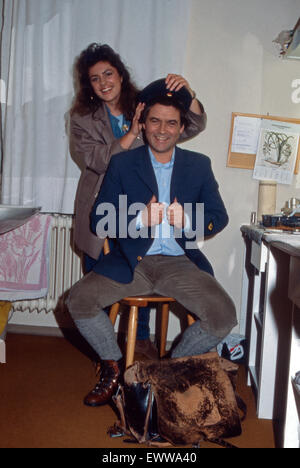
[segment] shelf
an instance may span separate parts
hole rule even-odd
[[[262,322],[262,318],[261,318],[260,314],[256,313],[254,315],[254,320],[255,318],[256,325],[259,331],[261,331],[263,326]]]
[[[258,381],[256,369],[254,366],[249,366],[249,371],[251,379],[252,382],[255,388],[258,389]]]
[[[299,447],[298,433],[300,416],[300,389],[293,383],[293,388],[287,384],[291,382],[291,372],[295,373],[295,367],[300,370],[298,365],[299,359],[300,304],[299,287],[300,261],[300,239],[295,239],[284,234],[266,234],[261,243],[255,243],[253,237],[256,232],[255,228],[253,233],[247,237],[253,241],[246,243],[244,276],[246,280],[245,285],[249,289],[243,293],[248,297],[244,302],[245,323],[248,323],[247,338],[249,342],[249,350],[247,362],[247,384],[252,387],[256,395],[256,406],[258,418],[269,419],[276,418],[276,435],[280,447]],[[282,341],[286,336],[291,336],[291,340]]]

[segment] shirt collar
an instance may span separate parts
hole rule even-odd
[[[163,168],[168,169],[173,167],[175,158],[175,147],[174,147],[171,159],[168,163],[162,163],[158,162],[154,155],[149,146],[148,147],[149,154],[150,156],[151,162],[154,168]]]

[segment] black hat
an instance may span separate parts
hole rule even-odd
[[[189,91],[184,87],[177,91],[173,91],[169,90],[166,86],[165,78],[161,78],[151,83],[143,89],[140,93],[138,97],[138,101],[147,104],[145,105],[151,104],[157,102],[161,98],[168,98],[172,101],[177,103],[182,107],[184,111],[188,111],[192,101],[192,97]]]

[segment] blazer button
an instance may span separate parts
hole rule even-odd
[[[137,259],[139,262],[143,259],[142,258],[141,256],[138,256]]]

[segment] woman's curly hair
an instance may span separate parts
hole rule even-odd
[[[111,66],[115,67],[122,79],[120,102],[120,107],[124,115],[127,120],[132,120],[135,112],[137,102],[137,96],[139,92],[136,86],[132,81],[129,72],[119,56],[109,45],[105,44],[91,43],[86,49],[82,51],[75,63],[75,71],[78,90],[75,97],[74,103],[71,109],[71,114],[76,113],[83,115],[96,112],[102,101],[94,92],[89,80],[89,69],[98,62],[109,62]]]

